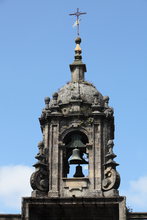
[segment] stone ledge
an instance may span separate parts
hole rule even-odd
[[[147,219],[147,212],[131,212],[133,213],[128,213],[128,220],[135,219],[139,219],[137,220],[141,219],[143,220]]]
[[[117,196],[119,197],[97,197],[93,198],[85,197],[78,198],[80,197],[69,197],[63,198],[65,197],[51,198],[46,198],[42,197],[38,198],[30,197],[24,197],[23,199],[23,203],[30,203],[34,204],[41,203],[46,204],[44,203],[53,204],[57,204],[57,203],[61,205],[68,204],[86,204],[104,204],[104,203],[108,204],[113,202],[114,203],[119,203],[125,200],[125,197],[121,196]]]
[[[19,214],[0,214],[0,220],[21,220],[21,215]]]

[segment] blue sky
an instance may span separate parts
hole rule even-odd
[[[0,213],[16,213],[20,212],[20,201],[15,202],[19,197],[29,195],[30,189],[28,185],[28,178],[32,170],[31,166],[35,161],[34,157],[37,152],[37,144],[42,138],[41,132],[38,119],[44,106],[44,96],[50,96],[67,82],[70,81],[70,75],[69,64],[73,62],[75,44],[76,30],[72,28],[75,18],[67,14],[74,12],[78,6],[81,11],[86,11],[87,15],[82,16],[80,34],[82,39],[83,61],[87,66],[86,79],[94,84],[103,95],[109,95],[110,99],[110,105],[114,107],[115,113],[115,144],[114,151],[117,155],[116,161],[121,165],[118,168],[121,178],[120,195],[127,195],[127,205],[131,207],[135,211],[147,211],[147,161],[146,157],[147,153],[146,141],[147,121],[147,116],[146,112],[147,106],[147,19],[147,0],[93,0],[89,1],[79,0],[70,1],[66,0],[58,1],[60,0],[0,0],[0,98],[1,102],[0,115],[0,153]],[[18,193],[17,190],[21,184],[21,186]]]

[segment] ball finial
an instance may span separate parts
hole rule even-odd
[[[48,97],[46,97],[44,98],[45,104],[49,104],[50,100],[50,98]]]
[[[80,44],[81,42],[81,38],[79,37],[78,36],[75,40],[76,45],[77,44]]]

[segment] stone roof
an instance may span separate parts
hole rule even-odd
[[[103,98],[102,94],[98,91],[94,85],[86,81],[82,81],[84,82],[70,82],[65,85],[57,92],[58,96],[57,103],[62,104],[67,104],[74,100],[79,100],[79,99],[85,103],[92,104],[93,104],[94,100],[94,95],[98,94],[99,100],[103,100]],[[51,100],[50,105],[52,105],[53,100]]]
[[[57,104],[66,104],[76,101],[80,100],[78,101],[88,104],[94,104],[95,96],[97,96],[97,98],[102,105],[103,105],[103,97],[102,95],[96,88],[93,84],[86,81],[85,80],[85,75],[84,77],[86,70],[86,66],[82,61],[82,55],[81,57],[82,50],[80,46],[81,40],[80,36],[79,38],[78,36],[75,41],[76,45],[75,52],[75,59],[73,63],[71,65],[70,63],[71,77],[71,81],[64,86],[57,92],[54,95],[53,93],[53,98],[50,103],[49,107],[50,107],[54,106],[55,102]]]

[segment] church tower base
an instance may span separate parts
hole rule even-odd
[[[34,197],[23,198],[22,219],[23,220],[126,220],[126,206],[125,197],[124,197],[118,196],[120,197],[94,198],[75,198],[77,197],[69,198],[32,198]]]

